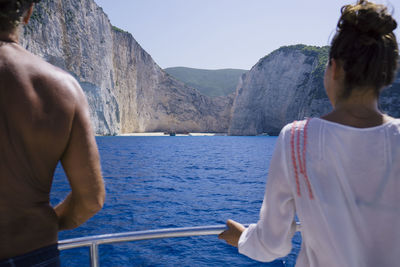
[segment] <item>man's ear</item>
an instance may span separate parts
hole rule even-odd
[[[23,22],[25,25],[28,24],[30,18],[33,12],[34,4],[32,3],[27,11],[25,16],[23,18]]]

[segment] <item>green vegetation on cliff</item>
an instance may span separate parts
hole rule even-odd
[[[279,53],[290,53],[296,51],[298,51],[309,57],[317,57],[318,59],[318,66],[317,66],[312,74],[316,80],[323,80],[323,76],[325,71],[325,68],[329,58],[329,52],[330,46],[326,46],[320,47],[316,46],[312,46],[301,44],[296,44],[298,45],[284,46],[283,46],[276,50],[271,53],[270,55],[274,54]],[[265,57],[266,59],[269,55],[268,55]]]
[[[194,88],[198,90],[201,94],[208,96],[214,97],[221,96],[225,96],[235,92],[240,76],[248,70],[236,69],[228,69],[212,70],[198,69],[182,67],[174,67],[165,69],[168,74],[183,82],[189,86]]]
[[[126,31],[119,28],[115,26],[112,26],[112,29],[117,32],[124,33],[130,33]]]

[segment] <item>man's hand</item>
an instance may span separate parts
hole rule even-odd
[[[242,233],[245,229],[245,227],[241,224],[237,222],[230,219],[229,219],[226,224],[228,228],[228,229],[223,232],[220,234],[219,234],[218,238],[221,239],[225,240],[227,243],[235,247],[238,247],[238,242],[240,237]]]

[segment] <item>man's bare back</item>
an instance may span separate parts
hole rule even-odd
[[[91,217],[102,207],[104,200],[104,187],[101,175],[98,152],[90,123],[87,102],[79,84],[68,74],[31,54],[14,42],[0,42],[0,238],[0,260],[23,254],[56,243],[58,230],[75,228]],[[60,159],[71,186],[71,192],[63,202],[54,209],[49,203],[49,196],[55,168]]]

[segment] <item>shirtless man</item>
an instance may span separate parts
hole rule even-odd
[[[105,196],[103,180],[101,174],[98,152],[90,122],[88,106],[85,96],[77,81],[67,73],[49,64],[25,50],[18,43],[20,27],[12,21],[19,17],[20,24],[28,22],[33,10],[33,3],[39,0],[0,0],[0,266],[14,266],[10,262],[19,262],[23,266],[34,266],[35,255],[39,258],[46,257],[49,264],[39,266],[58,266],[57,233],[61,230],[75,228],[86,221],[102,208]],[[49,203],[49,196],[55,169],[60,160],[70,183],[71,191],[64,201],[54,208]],[[21,3],[19,15],[14,7],[16,2]]]

